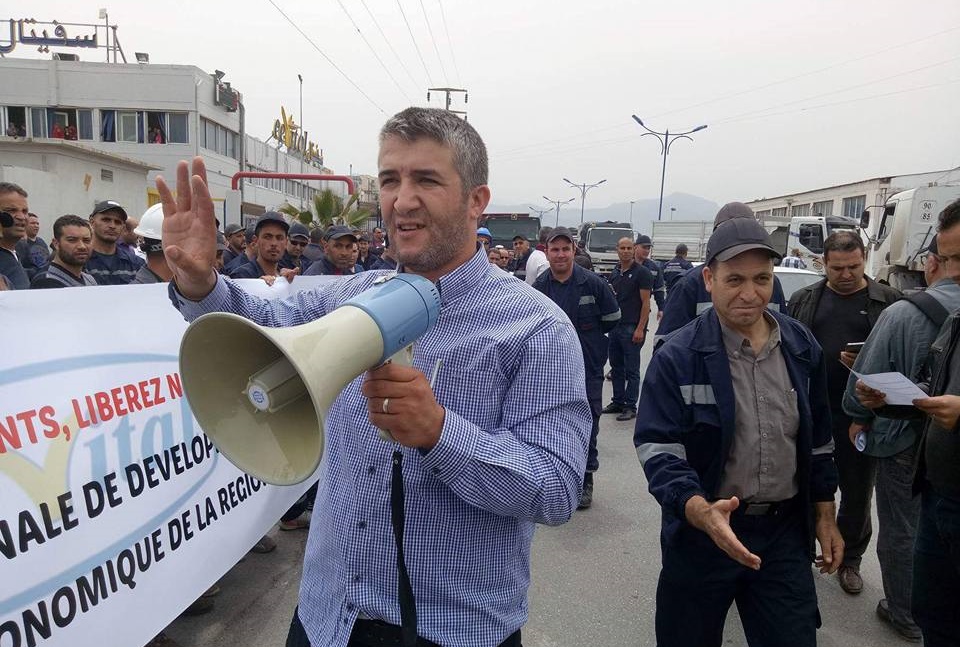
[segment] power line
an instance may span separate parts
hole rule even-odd
[[[452,41],[449,34],[448,25],[445,16],[445,12],[443,7],[442,0],[438,0],[438,4],[440,8],[443,25],[447,40],[456,76],[457,85],[462,85],[461,78],[454,51]]]
[[[441,71],[445,84],[449,85],[449,83],[445,67],[442,61],[436,39],[433,33],[432,28],[423,0],[419,0],[420,4],[431,40],[441,68]]]
[[[652,119],[699,107],[727,99],[751,93],[802,78],[814,75],[852,63],[857,62],[894,50],[909,46],[953,31],[960,30],[960,26],[956,26],[910,41],[897,44],[847,60],[842,61],[820,68],[751,88],[724,95],[695,104],[681,108],[674,109],[666,112],[651,116]]]
[[[413,101],[410,97],[403,89],[364,35],[341,0],[337,0],[337,2],[350,21],[363,41],[397,88],[404,96],[411,105]]]
[[[430,80],[431,78],[424,59],[412,30],[411,26],[404,11],[400,0],[397,0],[397,5],[400,10],[417,54],[422,65],[428,81],[428,85],[432,85]]]
[[[418,88],[422,85],[414,78],[398,53],[394,48],[384,32],[376,18],[367,6],[365,0],[360,0],[361,3],[373,22],[383,39],[414,86]]]
[[[949,63],[960,59],[960,56],[954,58],[923,66],[895,74],[839,89],[787,102],[782,103],[766,108],[754,110],[718,120],[713,121],[714,124],[726,123],[732,120],[736,120],[740,117],[748,116],[756,114],[761,114],[767,111],[816,99],[841,93],[882,82]]]
[[[960,83],[960,78],[944,82],[909,88],[833,102],[760,115],[744,115],[718,121],[712,121],[710,126],[754,120],[791,114],[880,98]],[[503,156],[492,153],[491,157],[501,162],[506,161],[513,161],[550,155],[551,156],[630,142],[637,138],[630,137],[626,138],[620,137],[573,145],[563,145],[547,149]]]
[[[268,0],[296,31],[301,34],[322,57],[346,80],[364,97],[378,110],[383,114],[388,114],[365,92],[325,53],[318,46],[273,0]]]
[[[738,96],[770,87],[808,76],[814,75],[844,65],[862,60],[924,41],[955,31],[960,30],[960,24],[913,40],[900,43],[850,59],[842,61],[814,70],[752,88],[747,89],[688,106],[653,115],[649,118],[657,118],[716,102],[721,100]],[[560,142],[603,131],[625,128],[625,125],[614,125],[535,143],[518,147],[504,151],[502,153],[510,153],[528,148],[535,148],[555,142]]]

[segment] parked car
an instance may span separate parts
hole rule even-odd
[[[808,270],[788,267],[775,266],[774,271],[776,276],[780,281],[784,294],[785,299],[788,305],[792,294],[799,289],[815,283],[824,278],[823,275]]]

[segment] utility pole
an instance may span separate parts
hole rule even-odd
[[[451,110],[451,94],[463,94],[464,100],[464,104],[468,103],[468,90],[464,89],[444,87],[440,88],[428,88],[427,95],[427,102],[429,103],[431,99],[431,92],[443,92],[445,95],[444,109],[455,114],[462,115],[464,120],[467,120],[467,111]]]
[[[707,128],[707,125],[702,125],[685,132],[671,134],[668,129],[662,133],[652,130],[644,124],[640,118],[632,114],[632,118],[643,128],[648,131],[641,136],[654,135],[661,144],[661,152],[663,159],[659,205],[658,212],[658,221],[660,221],[662,214],[662,208],[667,156],[669,152],[670,145],[677,139],[683,138],[693,141],[688,135]]]
[[[545,196],[543,196],[546,201],[550,203],[555,205],[556,209],[556,222],[555,226],[559,227],[559,213],[561,205],[571,203],[576,198],[571,198],[565,201],[556,200],[552,200]]]
[[[636,201],[635,200],[631,200],[632,201],[629,201],[630,208],[630,212],[629,221],[632,228],[633,226],[633,222],[632,218],[633,210],[633,206]]]
[[[578,184],[574,183],[567,178],[563,178],[563,180],[573,187],[581,191],[581,216],[580,223],[583,224],[584,216],[585,195],[590,189],[598,186],[606,182],[605,178],[593,184]]]

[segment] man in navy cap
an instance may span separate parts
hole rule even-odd
[[[762,226],[754,220],[739,218],[720,225],[708,240],[706,264],[701,273],[713,306],[666,340],[649,364],[640,398],[634,441],[652,494],[663,508],[661,536],[662,564],[656,599],[656,636],[659,647],[720,647],[728,608],[736,601],[748,645],[815,647],[819,615],[811,564],[814,560],[822,573],[833,573],[843,561],[843,542],[836,523],[834,499],[838,478],[834,463],[824,355],[810,331],[796,320],[767,308],[773,293],[773,260],[779,256]],[[813,557],[813,535],[821,546],[821,556]]]
[[[244,242],[243,252],[237,255],[224,265],[222,273],[228,276],[244,264],[252,263],[256,263],[257,255],[257,249],[254,240],[257,221],[253,221],[248,223],[243,230]]]
[[[358,240],[352,229],[344,225],[336,225],[328,229],[327,238],[326,255],[318,261],[312,264],[305,274],[310,275],[349,275],[362,271],[362,267],[356,264],[355,257]]]
[[[298,270],[301,275],[309,268],[311,264],[310,260],[303,256],[303,252],[309,242],[309,231],[306,226],[299,222],[295,222],[290,225],[286,250],[278,265],[282,269],[287,269]]]
[[[224,250],[223,259],[224,267],[236,257],[243,254],[246,246],[245,235],[245,227],[237,223],[233,223],[226,226],[224,230],[224,234],[228,248]]]
[[[651,238],[645,234],[641,234],[636,237],[634,248],[634,252],[635,260],[646,268],[650,272],[653,277],[654,281],[652,289],[652,295],[657,306],[658,312],[658,318],[662,316],[665,300],[666,290],[661,266],[651,256],[653,244]]]
[[[280,276],[280,269],[278,264],[286,249],[287,237],[290,226],[280,213],[273,211],[268,211],[257,220],[254,230],[254,236],[252,241],[257,251],[256,261],[243,264],[230,273],[230,278],[258,278],[264,276]]]
[[[602,403],[603,369],[607,359],[608,342],[606,334],[615,328],[621,317],[620,307],[608,283],[598,275],[574,263],[575,249],[572,232],[564,227],[557,227],[547,235],[546,240],[549,269],[535,280],[533,287],[546,295],[564,310],[576,329],[584,359],[587,395],[593,419],[584,481],[578,509],[588,508],[592,503],[594,474],[599,468],[597,441]]]
[[[118,248],[118,240],[125,229],[125,223],[128,217],[127,212],[118,202],[111,200],[97,202],[89,218],[93,233],[93,250],[84,269],[101,285],[121,285],[130,283],[144,264],[143,260],[133,254]]]

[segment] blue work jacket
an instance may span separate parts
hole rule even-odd
[[[574,263],[569,287],[572,291],[569,302],[574,305],[570,308],[558,303],[570,319],[576,329],[584,357],[584,363],[587,377],[602,376],[608,353],[608,340],[605,334],[614,328],[622,317],[616,298],[610,285],[598,275]],[[555,301],[550,289],[550,284],[553,276],[549,268],[535,280],[533,287]]]
[[[663,507],[661,543],[667,546],[685,523],[685,505],[692,496],[699,495],[714,501],[735,431],[735,402],[729,362],[717,313],[712,308],[665,340],[647,368],[638,407],[634,443],[647,478],[649,490]],[[807,328],[788,316],[770,312],[780,326],[781,350],[792,385],[796,391],[799,420],[797,439],[797,477],[800,497],[807,502],[832,501],[839,481],[833,458],[830,411],[827,397],[825,365],[821,348]],[[806,519],[812,540],[813,505],[809,505]]]

